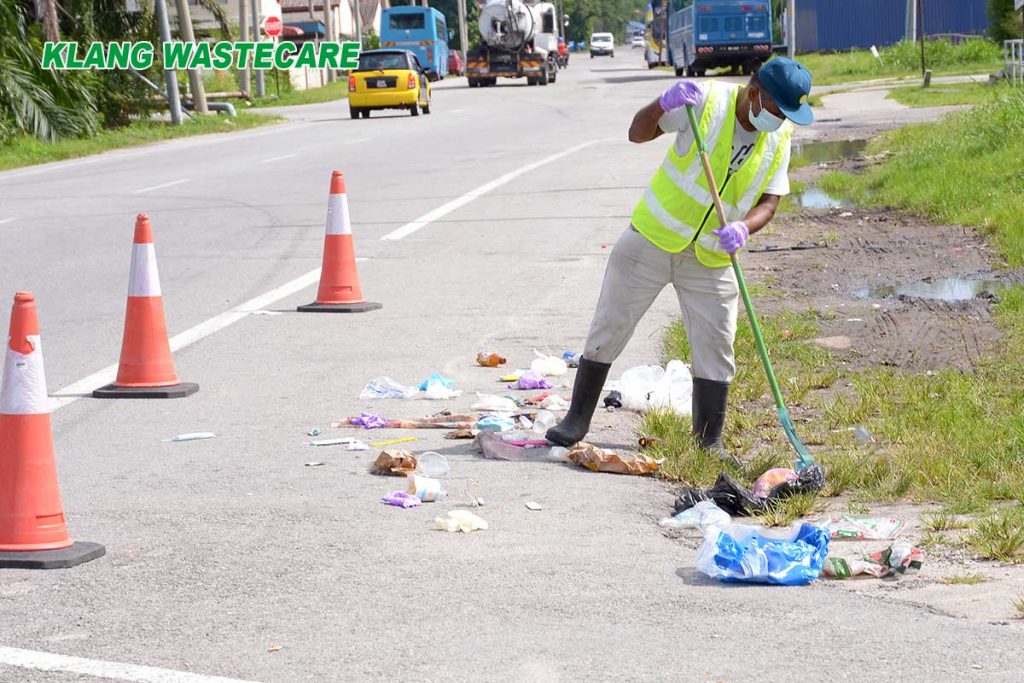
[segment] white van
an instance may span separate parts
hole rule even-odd
[[[590,55],[592,59],[597,55],[609,55],[614,59],[614,41],[612,33],[593,33],[590,39]]]

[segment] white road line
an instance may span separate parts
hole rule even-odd
[[[0,646],[0,664],[43,671],[58,671],[128,681],[147,683],[253,683],[240,679],[212,676],[149,666],[120,663]]]
[[[133,191],[132,194],[140,194],[149,192],[154,190],[161,189],[185,183],[189,181],[189,179],[181,179],[153,186],[143,188]]]
[[[11,222],[15,220],[15,216],[10,218],[0,220],[0,225],[2,225]]]
[[[380,240],[400,240],[414,233],[433,222],[447,215],[487,193],[515,179],[524,174],[565,157],[585,148],[609,140],[592,140],[544,158],[538,161],[523,166],[472,190],[457,198],[421,216],[415,220],[383,236]]]
[[[257,163],[269,163],[290,158],[297,156],[296,154],[287,154],[262,160]]]

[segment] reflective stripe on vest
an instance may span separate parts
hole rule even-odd
[[[717,238],[710,232],[721,225],[712,207],[712,199],[695,144],[681,157],[673,144],[633,212],[632,224],[654,244],[665,251],[677,253],[694,244],[695,254],[703,265],[713,268],[729,266],[729,255],[719,248]],[[758,136],[755,148],[736,173],[729,177],[728,171],[732,153],[732,141],[737,123],[735,115],[739,86],[713,82],[698,126],[708,150],[713,174],[720,189],[727,220],[742,220],[757,200],[780,165],[790,142],[793,127],[788,121],[776,132]]]

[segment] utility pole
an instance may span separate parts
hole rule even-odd
[[[325,39],[327,42],[334,40],[333,19],[330,0],[322,0],[323,4],[323,18]],[[328,82],[335,82],[337,77],[336,73],[331,68],[326,69]]]
[[[253,40],[257,42],[261,42],[260,15],[260,7],[257,0],[251,0],[251,11],[252,15],[251,20]],[[265,98],[265,89],[264,70],[254,69],[256,84],[256,97]]]
[[[249,39],[248,0],[239,0],[239,37],[240,41],[247,42]],[[248,65],[244,65],[241,70],[240,75],[240,86],[243,93],[246,97],[251,97],[251,82],[250,77],[251,73]]]
[[[180,125],[182,121],[181,103],[180,103],[176,73],[173,69],[169,69],[165,63],[164,68],[167,95],[172,125]],[[160,35],[161,43],[166,44],[171,42],[171,33],[167,15],[165,0],[154,0],[156,18]]]
[[[459,33],[463,62],[468,61],[468,52],[466,15],[467,13],[466,0],[457,0],[458,8]]]
[[[924,80],[924,86],[927,87],[930,83],[930,75],[926,69],[925,46],[925,30],[923,8],[923,0],[917,0],[918,20],[918,32],[920,40],[920,52],[922,77]]]
[[[191,92],[194,111],[200,114],[209,114],[205,93],[205,90],[201,75],[197,69],[186,69]],[[180,38],[185,42],[195,43],[195,36],[187,0],[175,0],[178,18]]]
[[[796,0],[788,0],[787,15],[787,26],[788,57],[795,60],[796,50]]]
[[[360,0],[354,0],[354,17],[356,36],[357,41],[359,44],[361,50],[362,47],[362,31],[360,11]]]

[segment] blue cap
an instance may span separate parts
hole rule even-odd
[[[799,62],[783,57],[775,57],[761,66],[758,72],[758,79],[767,93],[789,120],[800,125],[808,125],[814,121],[813,111],[807,102],[812,86],[812,77],[810,72]]]

